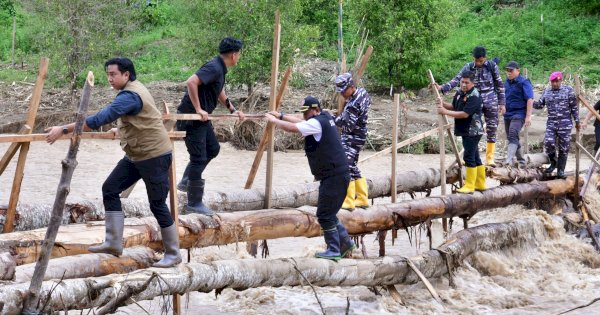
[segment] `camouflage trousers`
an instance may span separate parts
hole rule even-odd
[[[349,167],[350,175],[352,180],[356,180],[362,177],[359,169],[357,165],[359,157],[359,154],[366,141],[366,137],[358,137],[354,135],[349,135],[341,134],[341,141],[345,151]]]
[[[483,107],[482,111],[484,115],[485,120],[487,141],[489,143],[495,143],[498,125],[498,100],[496,92],[492,90],[481,94],[482,99],[483,103]]]
[[[544,142],[544,146],[546,153],[550,156],[555,156],[558,147],[558,156],[565,156],[568,154],[570,146],[571,129],[563,129],[553,128],[548,125],[545,133]]]

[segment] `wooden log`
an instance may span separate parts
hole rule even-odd
[[[13,142],[13,143],[20,142],[18,143],[27,142],[42,141],[46,141],[47,134],[39,134],[17,135],[0,135],[0,143]],[[112,132],[85,132],[80,135],[80,139],[104,139],[113,140],[120,138],[115,136]],[[170,138],[181,138],[185,137],[185,131],[179,131],[175,132],[168,132]],[[56,140],[70,140],[72,135],[64,135]]]
[[[163,114],[163,120],[201,120],[200,115],[196,114]],[[236,114],[209,114],[209,120],[215,121],[220,120],[236,120],[240,117]],[[264,120],[264,114],[253,114],[247,113],[249,114],[245,114],[245,119],[252,120]]]
[[[498,167],[494,168],[489,168],[487,171],[487,176],[494,179],[498,180],[501,184],[521,183],[530,182],[534,180],[546,180],[549,178],[545,174],[543,169],[537,168],[525,168],[527,169],[513,168]],[[554,179],[554,176],[550,177]]]
[[[210,292],[216,289],[231,288],[237,290],[259,287],[302,286],[306,285],[306,279],[314,286],[382,286],[417,283],[419,279],[408,265],[404,257],[388,257],[381,259],[364,259],[360,260],[344,259],[338,262],[314,258],[250,259],[224,260],[207,263],[186,263],[173,268],[153,268],[137,271],[123,275],[109,275],[104,277],[63,280],[58,286],[56,281],[46,281],[43,286],[42,294],[52,291],[49,295],[48,311],[60,311],[65,309],[81,309],[104,306],[115,301],[121,301],[118,305],[123,305],[141,300],[148,300],[161,295],[177,293],[184,294],[191,291]],[[448,268],[456,268],[467,258],[479,251],[492,251],[537,245],[552,237],[554,229],[561,229],[562,221],[557,218],[550,220],[537,217],[505,223],[487,224],[458,232],[436,250],[432,250],[410,259],[426,278],[437,278],[448,274]],[[13,284],[0,287],[0,301],[5,302],[3,314],[21,314],[23,299],[27,289],[26,284]],[[131,292],[136,292],[135,299],[129,299]]]
[[[391,204],[373,206],[368,210],[340,211],[338,216],[351,234],[361,234],[394,228],[399,229],[419,224],[428,220],[456,217],[471,217],[477,212],[535,200],[562,196],[573,191],[574,179],[570,177],[563,180],[507,185],[501,186],[472,194],[457,194],[440,197],[432,197]],[[180,216],[180,248],[187,248],[229,244],[244,241],[251,241],[289,237],[314,237],[320,235],[320,227],[316,219],[315,210],[295,209],[269,209],[263,210],[216,214],[213,218],[195,214]],[[104,237],[104,221],[85,224],[75,224],[63,226],[52,252],[53,257],[61,257],[86,253],[89,246],[101,243]],[[11,252],[18,265],[34,262],[45,238],[43,229],[10,233],[0,235],[0,248],[6,248]],[[156,249],[162,249],[162,243],[158,237],[160,228],[153,216],[144,218],[126,218],[125,223],[124,241],[125,247],[146,246]]]
[[[62,162],[62,174],[58,186],[49,224],[42,242],[39,247],[39,254],[28,292],[24,301],[23,312],[29,314],[39,312],[39,301],[41,297],[40,292],[45,273],[53,250],[60,225],[61,225],[65,203],[68,194],[70,190],[70,185],[73,173],[77,165],[76,159],[80,142],[79,136],[83,130],[85,116],[89,103],[91,94],[91,90],[94,84],[94,77],[91,71],[89,71],[82,92],[73,136],[67,156]]]
[[[252,186],[262,159],[263,154],[267,146],[268,140],[271,139],[273,133],[274,127],[272,123],[268,123],[264,133],[259,143],[253,163],[244,188],[249,190]],[[288,67],[284,75],[278,91],[276,103],[276,111],[279,111],[280,109],[282,98],[290,78],[292,70],[292,68]]]
[[[264,209],[264,189],[250,189],[248,190],[228,191],[205,194],[204,201],[211,209],[219,211],[243,211]],[[272,208],[300,207],[306,205],[317,206],[319,181],[297,185],[273,188]],[[440,175],[439,170],[431,168],[417,171],[400,172],[396,173],[397,193],[405,192],[412,193],[422,191],[427,191],[440,185]],[[20,203],[17,208],[16,223],[15,230],[20,231],[30,230],[47,226],[51,210],[51,206],[47,204],[26,204]],[[64,224],[104,220],[104,208],[101,200],[88,200],[66,205],[62,223]],[[122,207],[126,217],[141,217],[152,216],[146,199],[121,199]],[[388,175],[368,178],[369,195],[373,198],[390,196],[391,186],[391,177]],[[458,168],[454,167],[446,172],[447,184],[458,182]],[[182,213],[187,202],[187,194],[179,194],[179,209]],[[0,208],[0,221],[5,212]]]

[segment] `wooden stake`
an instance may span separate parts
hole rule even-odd
[[[577,209],[579,202],[579,181],[580,159],[580,148],[581,136],[579,122],[576,127],[576,141],[575,152],[576,161],[575,180],[575,192],[573,195],[573,203],[575,208]],[[576,90],[576,96],[578,97],[581,93],[581,84],[578,74],[575,78]]]
[[[579,150],[585,154],[591,160],[593,164],[600,167],[600,163],[598,160],[598,153],[595,157],[583,147],[579,141],[578,141],[574,144],[576,144],[576,150]],[[577,175],[580,172],[576,172]]]
[[[171,139],[172,149],[172,161],[171,166],[169,170],[169,198],[171,214],[178,231],[179,224],[177,190],[176,186],[177,184],[175,150],[174,139]],[[181,314],[181,299],[179,294],[173,294],[173,314],[177,315]],[[167,103],[163,102],[164,113],[168,115],[169,113],[169,108]],[[172,131],[174,125],[171,124],[171,129],[166,131]],[[129,189],[133,190],[134,184]]]
[[[258,146],[254,160],[249,174],[244,188],[249,190],[252,186],[255,178],[262,159],[262,157],[267,145],[267,143],[273,133],[274,129],[273,123],[268,123]],[[290,78],[292,70],[292,68],[288,67],[285,73],[279,88],[277,96],[276,107],[276,111],[280,110],[282,98]]]
[[[398,126],[398,119],[400,103],[400,94],[394,94],[394,102],[392,124],[392,146],[391,181],[391,199],[392,203],[395,203],[397,198],[396,171],[397,157],[397,148]]]
[[[277,83],[279,60],[281,26],[280,21],[280,13],[278,9],[275,13],[275,17],[273,41],[273,52],[271,74],[270,96],[269,111],[276,111],[276,99]],[[272,188],[273,166],[274,144],[274,136],[272,132],[268,140],[267,153],[266,185],[265,190],[265,200],[264,204],[265,208],[271,208]]]
[[[362,85],[361,84],[361,80],[366,68],[366,66],[373,52],[373,46],[368,46],[368,47],[364,55],[362,56],[360,66],[358,69],[356,69],[353,75],[353,80],[356,86]]]
[[[337,110],[337,114],[340,115],[343,111],[345,104],[345,100],[343,96],[339,93],[336,92],[338,103]],[[347,62],[345,54],[342,57],[342,61],[340,66],[341,72],[340,70],[340,74],[345,73],[347,70],[347,66],[346,62]]]
[[[338,60],[340,67],[340,73],[344,73],[346,69],[342,70],[342,65],[343,63],[345,68],[345,61],[342,60],[345,58],[343,43],[343,0],[339,0],[338,7]]]
[[[37,314],[42,284],[45,272],[47,268],[59,228],[62,222],[64,208],[66,199],[69,192],[72,176],[77,164],[76,158],[79,147],[80,140],[79,136],[83,129],[85,114],[89,104],[92,89],[94,82],[93,72],[89,72],[81,95],[81,99],[77,115],[76,124],[71,143],[66,159],[62,161],[62,175],[58,187],[50,221],[46,233],[45,240],[41,246],[40,255],[36,264],[35,270],[29,287],[29,291],[25,299],[23,309],[23,313],[28,314]]]
[[[14,228],[16,209],[18,203],[25,165],[30,144],[28,142],[20,145],[20,151],[12,186],[6,218],[5,226],[3,230],[4,233],[12,232]],[[31,130],[35,124],[35,120],[37,113],[48,68],[48,58],[42,58],[40,62],[39,70],[31,100],[26,121],[26,125],[32,128],[25,128],[21,129],[31,132]],[[11,152],[7,151],[5,155],[7,157],[11,155]],[[18,146],[10,146],[15,148],[15,153]],[[5,162],[8,163],[9,159]]]
[[[439,303],[443,305],[443,303],[439,295],[435,289],[428,280],[423,274],[414,264],[409,257],[405,257],[408,266],[413,270],[424,284],[430,293],[433,298]]]

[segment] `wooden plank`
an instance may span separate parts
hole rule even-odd
[[[46,141],[47,134],[27,134],[23,135],[0,135],[0,143],[13,142],[17,142],[21,143],[26,142],[42,141]],[[112,132],[83,132],[80,137],[82,139],[107,139],[112,140],[119,139],[119,136],[115,137]],[[185,131],[177,131],[173,132],[168,132],[170,138],[181,138],[185,137]],[[72,136],[70,135],[64,135],[56,140],[70,140]]]
[[[360,65],[358,69],[354,71],[353,79],[356,86],[358,86],[361,84],[361,80],[366,68],[366,66],[373,52],[373,46],[369,45],[364,55],[362,56]]]
[[[398,119],[400,103],[400,94],[394,94],[394,104],[392,122],[392,152],[391,175],[391,200],[394,204],[397,200],[396,170],[397,158],[397,148],[398,126]]]
[[[269,111],[273,111],[276,110],[276,100],[277,82],[279,62],[280,40],[281,29],[280,18],[280,13],[278,9],[275,13],[274,31],[273,40],[271,77]],[[268,140],[267,151],[266,183],[265,190],[265,200],[264,204],[265,208],[270,208],[272,195],[273,160],[274,152],[274,133],[271,133]]]
[[[423,274],[410,259],[411,258],[405,257],[408,266],[416,273],[419,278],[424,284],[434,299],[439,303],[443,305],[443,303],[438,293],[437,292],[428,280]]]
[[[345,99],[340,93],[336,93],[338,102],[337,111],[337,113],[341,115],[345,105]],[[345,73],[347,70],[347,62],[345,53],[342,57],[342,62],[340,68],[341,69],[340,74]]]
[[[200,115],[196,114],[163,114],[163,120],[201,120]],[[209,114],[209,120],[217,121],[239,119],[239,116],[236,114]],[[245,119],[252,120],[261,120],[264,118],[264,114],[245,114]]]
[[[252,186],[255,178],[263,156],[263,154],[266,148],[268,140],[271,136],[274,131],[274,126],[272,126],[272,123],[268,123],[264,133],[259,143],[254,160],[252,165],[244,188],[249,190]],[[276,105],[276,111],[280,110],[282,98],[290,78],[292,70],[292,68],[288,67],[285,73],[279,88]]]
[[[21,184],[23,179],[24,174],[24,170],[28,152],[29,151],[30,143],[22,143],[15,172],[10,195],[9,204],[7,210],[5,225],[2,233],[8,233],[13,231],[14,227],[16,213],[16,209],[18,202],[21,188]]]
[[[581,95],[579,95],[578,98],[589,111],[595,115],[596,119],[598,119],[600,122],[600,113],[597,112],[599,111],[594,110],[593,106]]]
[[[579,143],[581,142],[576,142],[576,148],[578,149],[586,155],[596,166],[600,167],[600,162],[588,151]],[[575,174],[579,174],[578,172]],[[578,177],[577,175],[576,179],[577,181],[577,177]],[[600,150],[599,151],[600,153]]]
[[[16,153],[19,149],[21,145],[21,143],[12,143],[7,150],[2,158],[0,162],[0,175],[2,175],[8,165]],[[20,131],[19,130],[19,134],[30,134],[31,132],[31,128],[27,125],[23,125]]]
[[[406,139],[397,144],[397,150],[409,145],[413,144],[427,137],[438,133],[438,127],[433,129],[429,130],[416,135],[408,139]],[[371,155],[360,160],[359,159],[359,163],[364,162],[372,158],[392,152],[392,146],[386,148]],[[453,124],[449,124],[444,126],[447,130],[453,127]]]

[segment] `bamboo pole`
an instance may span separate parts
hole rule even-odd
[[[75,128],[73,137],[66,159],[62,161],[62,173],[57,192],[50,223],[47,229],[44,242],[41,247],[40,256],[37,262],[35,269],[24,304],[23,309],[24,313],[37,313],[43,279],[46,271],[62,219],[66,199],[69,192],[70,184],[73,173],[77,165],[76,157],[81,139],[79,137],[83,129],[85,114],[89,104],[92,89],[94,82],[93,72],[89,72],[81,95],[81,99],[77,115]]]
[[[524,154],[528,154],[529,152],[529,126],[525,126],[524,131],[524,141],[525,147]],[[524,75],[525,79],[528,79],[528,69],[526,68],[524,68]]]
[[[344,52],[343,37],[343,0],[339,0],[338,7],[338,60],[340,73],[345,72],[345,69],[342,69],[342,65],[343,63],[345,68],[345,63],[343,60],[345,56]]]
[[[337,110],[337,114],[340,115],[343,111],[345,104],[345,99],[341,94],[337,93],[336,92],[338,103]],[[342,57],[342,61],[340,67],[340,74],[345,73],[347,70],[347,66],[346,62],[347,62],[345,54]]]
[[[462,171],[462,162],[455,138],[450,129],[447,129],[447,133],[449,137],[452,149],[455,156],[456,162],[458,165],[461,172],[459,177],[460,185],[463,186]],[[432,73],[430,69],[428,69],[428,74],[430,82],[435,87],[436,83]],[[442,119],[443,124],[439,125],[449,125],[448,118],[444,115],[440,115]],[[437,97],[440,98],[441,96],[437,88],[434,88]]]
[[[196,114],[163,114],[163,120],[201,120],[200,115]],[[230,120],[236,120],[240,117],[236,114],[209,114],[209,120],[215,121]],[[264,114],[245,114],[245,119],[252,120],[264,120]]]
[[[254,160],[244,188],[249,190],[252,186],[255,178],[263,156],[267,143],[274,131],[274,127],[272,123],[268,123],[258,146]],[[284,75],[278,91],[276,105],[276,111],[280,110],[282,98],[288,83],[292,71],[292,67],[288,67]]]
[[[16,13],[13,17],[13,21],[12,38],[11,60],[11,67],[14,67],[15,65],[15,54],[16,36]]]
[[[31,142],[42,141],[46,141],[47,134],[34,134],[12,135],[0,135],[0,143],[5,143],[9,142],[18,143]],[[119,139],[119,136],[115,136],[113,132],[108,131],[106,132],[83,132],[80,137],[82,139],[103,139],[112,140]],[[168,134],[170,138],[181,138],[185,137],[185,131],[175,131],[173,132],[169,132]],[[57,139],[57,141],[62,140],[68,140],[72,139],[70,135],[64,135]]]
[[[179,225],[179,218],[177,190],[176,186],[177,184],[176,168],[175,149],[174,141],[175,140],[171,139],[172,151],[172,162],[169,171],[169,198],[171,214],[175,225],[178,231]],[[173,309],[173,315],[179,315],[181,312],[181,300],[179,294],[176,293],[172,295]],[[163,102],[164,113],[168,115],[169,113],[169,108],[167,103]],[[170,129],[166,131],[172,131],[175,124],[170,124]],[[129,189],[133,190],[134,184]]]
[[[24,174],[24,170],[30,145],[30,143],[28,142],[20,145],[20,151],[12,185],[5,225],[3,232],[5,233],[12,232],[14,225],[17,204],[18,204],[22,181]],[[25,124],[31,128],[22,128],[30,133],[35,124],[35,121],[48,68],[48,58],[41,58],[36,82],[30,103],[27,117]],[[16,150],[19,146],[10,146],[5,155],[7,157],[6,164],[10,161],[9,156],[15,155],[9,151],[13,147],[16,153]],[[6,165],[1,168],[5,169]]]

